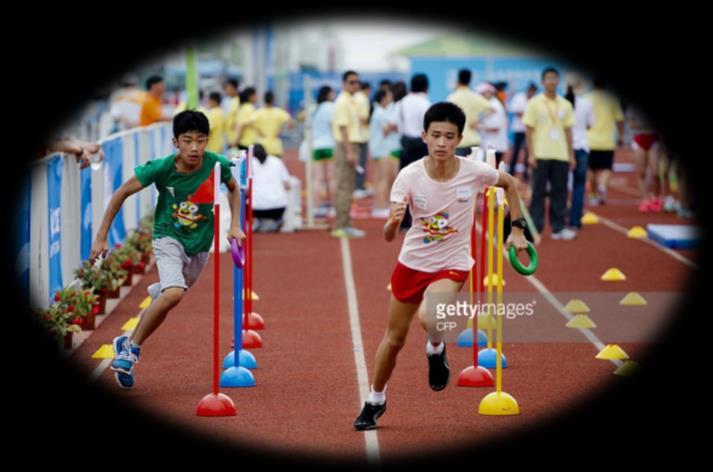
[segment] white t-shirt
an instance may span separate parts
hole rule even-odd
[[[483,145],[485,149],[491,148],[499,152],[506,152],[509,147],[508,137],[507,133],[508,125],[507,115],[504,107],[500,101],[494,96],[490,101],[490,105],[495,111],[483,117],[479,123],[480,133]],[[488,132],[485,128],[497,128],[497,131]]]
[[[334,108],[334,102],[326,101],[318,105],[318,106],[312,117],[312,149],[330,149],[334,148],[335,143],[332,131],[332,119]]]
[[[573,143],[573,149],[578,150],[584,150],[589,152],[589,148],[587,136],[587,129],[593,126],[595,119],[592,102],[585,97],[579,96],[575,96],[575,104],[574,108],[575,114],[575,124],[572,129]]]
[[[509,106],[509,110],[514,113],[512,123],[512,128],[511,128],[513,132],[520,132],[524,133],[526,130],[526,128],[522,121],[522,117],[517,115],[516,113],[524,113],[528,100],[527,96],[525,92],[518,92],[511,100]]]
[[[431,157],[426,157],[410,164],[400,171],[392,187],[390,198],[391,202],[403,202],[406,196],[413,224],[406,234],[398,259],[400,263],[414,270],[431,273],[449,269],[469,271],[474,262],[470,254],[470,233],[473,222],[473,210],[477,194],[497,182],[499,174],[497,170],[485,163],[457,156],[460,163],[459,170],[453,178],[445,182],[434,181],[427,174],[424,162]]]
[[[413,138],[420,137],[423,130],[423,124],[424,116],[431,104],[426,93],[410,93],[397,103],[395,110],[390,122],[397,125],[400,134]]]
[[[251,163],[253,171],[253,208],[257,210],[266,210],[278,208],[283,208],[287,206],[287,193],[283,183],[289,181],[289,174],[284,164],[281,159],[274,156],[268,155],[263,165],[254,156]]]

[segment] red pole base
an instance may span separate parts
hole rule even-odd
[[[258,330],[264,330],[265,326],[264,319],[258,313],[254,312],[250,312],[247,316],[247,329]]]
[[[470,366],[459,373],[457,385],[463,387],[492,387],[495,385],[493,377],[490,371],[481,366],[474,367]]]
[[[221,393],[215,394],[212,393],[205,396],[198,404],[196,412],[197,416],[210,417],[236,416],[237,413],[236,408],[231,398],[226,395]]]
[[[262,347],[262,340],[260,335],[256,331],[250,330],[243,330],[242,336],[243,348],[246,349],[253,349]]]

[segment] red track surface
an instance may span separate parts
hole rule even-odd
[[[197,418],[195,405],[211,388],[211,307],[213,283],[211,265],[151,339],[145,344],[134,390],[120,393],[138,408],[199,432],[254,446],[356,459],[365,458],[364,433],[354,432],[351,425],[360,405],[339,242],[324,232],[307,231],[294,234],[255,235],[254,288],[261,298],[254,307],[265,319],[264,348],[252,350],[258,361],[255,389],[222,389],[234,399],[239,415],[229,418]],[[518,400],[522,414],[514,417],[488,417],[477,415],[479,400],[493,389],[456,388],[455,376],[471,363],[472,351],[450,344],[448,350],[452,376],[448,389],[433,393],[428,386],[423,332],[415,321],[388,388],[389,410],[379,422],[378,438],[381,455],[385,459],[416,451],[429,452],[475,440],[491,440],[506,432],[528,427],[567,410],[609,384],[628,380],[611,375],[614,365],[594,358],[598,351],[581,333],[565,328],[565,319],[543,300],[533,318],[504,323],[505,351],[510,366],[503,373],[504,389]],[[577,295],[592,307],[591,318],[599,325],[593,332],[605,343],[618,342],[633,359],[640,359],[654,335],[668,321],[668,313],[653,306],[633,309],[629,314],[605,313],[595,305],[610,292],[615,303],[624,292],[681,292],[693,270],[658,249],[599,224],[586,226],[575,242],[555,242],[546,237],[538,249],[541,262],[536,277],[565,305],[564,295]],[[367,230],[366,239],[349,241],[367,368],[371,377],[375,353],[385,329],[389,294],[385,289],[400,246],[399,239],[387,245],[381,238],[381,220],[357,220],[354,224]],[[120,333],[123,322],[137,314],[147,286],[158,279],[154,268],[74,355],[75,361],[92,371],[100,362],[90,358],[94,351]],[[678,222],[674,215],[639,215],[629,193],[614,189],[610,193],[611,204],[593,210],[625,227],[652,221]],[[222,311],[221,358],[228,352],[232,335],[231,260],[226,253],[221,262]],[[505,264],[506,292],[536,292],[531,285]],[[627,275],[626,282],[604,283],[599,278],[609,267],[617,267]],[[112,390],[117,388],[108,369],[98,380]],[[294,154],[286,158],[293,174],[302,174]],[[626,175],[625,185],[633,186],[633,175]],[[692,260],[695,251],[680,252]]]

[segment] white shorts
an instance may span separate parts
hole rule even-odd
[[[153,249],[159,274],[161,292],[168,288],[175,287],[187,289],[194,284],[205,266],[209,256],[209,252],[204,252],[198,253],[192,256],[187,256],[183,246],[180,242],[173,238],[167,236],[156,239],[152,241]]]

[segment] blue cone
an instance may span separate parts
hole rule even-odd
[[[478,364],[483,367],[490,369],[496,369],[497,354],[497,350],[493,348],[489,349],[483,349],[478,352]],[[505,355],[501,353],[502,364],[502,368],[507,368],[507,361]]]
[[[472,329],[469,328],[462,331],[459,335],[456,343],[458,347],[473,347],[473,338]],[[478,330],[478,343],[479,347],[483,347],[487,346],[487,341],[488,341],[486,333],[482,330]]]
[[[239,351],[239,366],[249,369],[256,369],[257,365],[256,360],[253,354],[248,351],[243,349]],[[231,351],[224,359],[223,366],[224,370],[234,366],[234,351]]]
[[[255,380],[251,372],[247,369],[243,367],[231,367],[222,373],[219,384],[221,388],[240,387],[253,387],[256,385]]]

